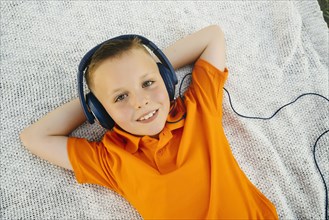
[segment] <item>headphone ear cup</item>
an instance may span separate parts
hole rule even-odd
[[[89,92],[86,96],[86,102],[91,112],[95,118],[100,124],[103,127],[110,130],[114,127],[115,122],[114,121],[110,116],[102,105],[96,97],[92,92]]]
[[[170,100],[170,101],[174,100],[175,94],[175,87],[172,74],[168,68],[166,67],[161,63],[157,63],[158,68],[166,87]]]

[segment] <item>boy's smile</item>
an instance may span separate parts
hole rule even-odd
[[[145,135],[152,136],[156,136],[160,133],[164,126],[169,112],[170,104],[168,93],[155,61],[150,55],[141,49],[134,49],[125,52],[117,57],[104,60],[96,69],[94,73],[94,87],[93,92],[98,99],[115,122],[119,126],[124,130],[135,135],[143,136]]]
[[[149,113],[148,113],[145,114],[136,121],[143,123],[148,123],[154,120],[158,115],[158,110],[159,109],[155,110]]]

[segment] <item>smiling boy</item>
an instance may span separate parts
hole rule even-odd
[[[163,51],[175,69],[194,63],[191,84],[184,95],[184,99],[178,99],[171,103],[164,83],[157,67],[156,59],[151,56],[140,43],[132,41],[122,42],[121,50],[111,55],[106,55],[112,46],[105,44],[94,54],[86,76],[88,86],[115,122],[114,128],[106,132],[101,142],[91,142],[84,138],[68,137],[69,134],[86,120],[78,100],[74,100],[51,112],[37,122],[22,131],[21,138],[23,144],[35,154],[57,165],[74,171],[79,183],[90,183],[102,185],[116,191],[129,201],[145,219],[278,219],[275,207],[248,179],[239,167],[232,154],[222,126],[222,107],[223,87],[228,74],[225,61],[225,43],[224,34],[218,26],[212,25],[179,40]]]
[[[170,103],[167,91],[156,64],[154,60],[147,50],[139,47],[137,42],[133,42],[131,47],[136,47],[126,52],[118,58],[106,59],[98,64],[96,68],[89,69],[89,73],[87,79],[92,78],[88,84],[91,90],[115,122],[124,130],[132,134],[140,136],[148,135],[149,136],[157,136],[163,128],[169,113]],[[105,50],[110,46],[105,45],[94,55],[94,59]]]

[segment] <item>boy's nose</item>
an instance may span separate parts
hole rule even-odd
[[[135,104],[136,109],[140,109],[144,106],[149,104],[149,100],[146,96],[142,96],[138,98],[137,96],[135,100],[136,101]]]
[[[143,107],[143,105],[147,105],[148,103],[148,102],[147,100],[144,104],[136,106],[139,108],[137,109],[139,109]]]

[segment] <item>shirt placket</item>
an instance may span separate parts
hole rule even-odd
[[[171,140],[172,136],[171,130],[165,129],[164,130],[160,135],[159,141],[156,148],[154,158],[154,160],[161,174],[162,173],[167,169],[166,165],[168,164],[168,159],[170,159],[166,153],[169,141]]]

